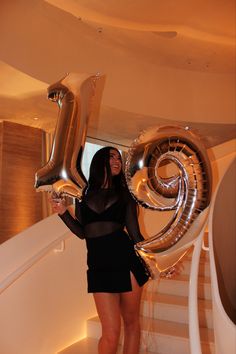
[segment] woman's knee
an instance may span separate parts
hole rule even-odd
[[[120,325],[118,325],[114,327],[103,327],[102,330],[102,337],[109,343],[117,343],[119,341],[120,333]]]
[[[124,327],[133,330],[139,329],[140,325],[140,321],[139,316],[137,313],[127,313],[123,315],[123,319]]]

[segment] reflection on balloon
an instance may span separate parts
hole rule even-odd
[[[59,107],[59,114],[54,134],[53,143],[49,160],[46,165],[37,171],[35,178],[35,186],[37,191],[53,191],[55,195],[59,196],[64,195],[81,198],[83,191],[87,184],[86,178],[84,176],[81,169],[81,161],[85,142],[88,123],[91,115],[98,115],[101,99],[105,81],[105,76],[97,74],[98,75],[71,73],[58,82],[48,87],[48,98],[52,101],[57,103]]]
[[[128,152],[125,173],[128,186],[135,199],[144,207],[160,211],[173,211],[172,217],[168,223],[159,233],[136,245],[136,250],[144,260],[153,278],[170,269],[184,256],[206,223],[211,195],[212,180],[211,175],[211,168],[207,153],[198,135],[188,128],[177,126],[162,126],[157,128],[151,128],[140,135],[134,142]]]

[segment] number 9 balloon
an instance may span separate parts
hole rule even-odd
[[[105,76],[71,73],[58,82],[48,87],[48,98],[52,101],[57,103],[59,107],[59,114],[53,140],[53,143],[49,160],[45,166],[38,170],[35,176],[35,186],[37,191],[52,191],[56,195],[66,195],[74,197],[81,198],[83,191],[86,186],[87,182],[82,172],[80,164],[82,157],[85,142],[88,123],[90,116],[94,114],[98,114],[102,93],[105,81]]]
[[[162,126],[158,128],[151,128],[140,135],[133,143],[128,152],[125,171],[126,179],[130,191],[139,204],[147,208],[162,211],[173,211],[173,215],[167,225],[156,235],[136,244],[136,250],[144,260],[153,278],[173,267],[186,253],[206,223],[211,195],[212,180],[210,163],[205,149],[198,135],[187,128],[179,126]],[[162,171],[164,167],[172,167],[173,173],[169,176],[165,176]]]

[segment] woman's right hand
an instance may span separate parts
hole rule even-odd
[[[61,215],[62,214],[64,214],[67,209],[65,205],[65,203],[64,199],[60,198],[54,198],[51,196],[49,196],[49,201],[51,205],[53,212],[57,213]]]

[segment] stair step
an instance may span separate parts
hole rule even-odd
[[[141,316],[141,326],[142,330],[141,339],[141,350],[150,352],[162,354],[168,354],[172,353],[177,354],[190,354],[190,347],[188,335],[188,325],[174,322],[150,318]],[[202,354],[214,354],[214,345],[213,330],[205,328],[201,328],[200,333],[202,348]],[[100,322],[98,317],[95,317],[88,320],[87,325],[87,331],[88,337],[96,338],[100,338],[101,334],[101,329]]]
[[[176,275],[173,279],[166,278],[162,278],[155,280],[151,280],[146,284],[146,288],[149,291],[179,296],[188,296],[189,290],[189,276],[184,274]],[[199,276],[198,279],[198,296],[200,299],[204,299],[211,300],[211,286],[209,277],[205,277]]]
[[[98,345],[98,339],[89,337],[88,337],[79,341],[59,352],[56,354],[94,354],[98,353],[97,349]],[[138,353],[141,354],[159,354],[156,352],[144,351],[142,350]],[[120,344],[117,354],[122,354],[122,347]]]
[[[91,338],[87,337],[75,343],[59,352],[56,354],[93,354],[97,353],[98,339],[96,338]]]
[[[146,344],[147,349],[152,351],[157,350],[158,353],[163,354],[190,354],[189,332],[188,325],[174,322],[170,321],[151,319],[143,317],[142,324],[143,337],[142,342]],[[213,330],[205,328],[200,328],[200,334],[202,350],[202,353],[206,354],[210,354],[214,353],[214,339]]]
[[[199,276],[203,276],[210,277],[210,264],[208,260],[200,259],[199,266]],[[182,270],[181,274],[185,275],[189,275],[190,274],[191,264],[191,259],[187,259],[182,262]]]
[[[200,261],[204,261],[204,260],[208,261],[209,259],[209,252],[207,251],[202,250],[200,256]],[[193,246],[189,251],[183,258],[184,260],[187,259],[192,259],[193,251]]]
[[[142,295],[141,312],[143,316],[170,321],[188,324],[188,297],[157,293],[158,292],[152,292],[145,290]],[[213,328],[212,311],[212,306],[210,300],[206,300],[198,299],[199,317],[199,322],[201,327]]]

